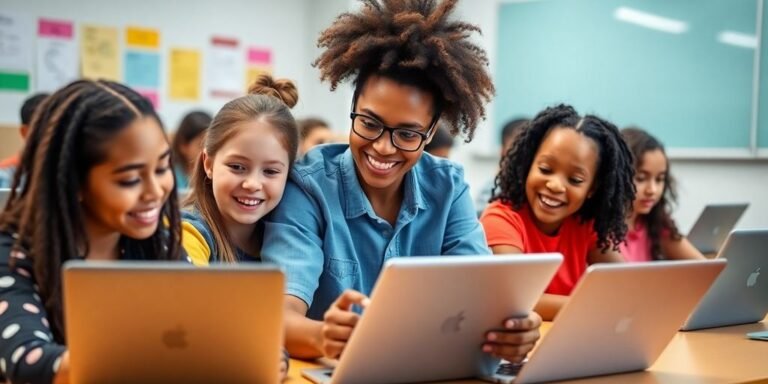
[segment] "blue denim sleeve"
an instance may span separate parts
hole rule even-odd
[[[452,176],[454,187],[454,192],[448,216],[441,253],[444,255],[482,255],[491,254],[486,242],[485,234],[477,216],[476,210],[469,192],[469,187],[464,178],[463,172],[459,168]]]
[[[266,220],[264,238],[261,254],[263,261],[275,263],[283,269],[286,279],[286,294],[298,297],[310,307],[315,292],[319,284],[319,279],[323,269],[324,259],[322,230],[324,230],[324,223],[319,205],[311,195],[297,185],[293,180],[288,180],[283,197],[280,203]]]

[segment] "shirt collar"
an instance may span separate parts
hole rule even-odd
[[[350,149],[349,148],[341,155],[340,166],[341,180],[344,203],[345,218],[354,218],[366,213],[373,217],[377,217],[369,201],[362,188],[356,172],[356,167]],[[406,173],[404,180],[404,192],[403,207],[410,217],[413,217],[418,209],[427,209],[426,200],[423,195],[419,181],[419,174],[415,167]]]

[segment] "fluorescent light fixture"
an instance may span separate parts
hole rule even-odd
[[[676,34],[685,33],[688,29],[688,25],[686,22],[661,16],[627,7],[618,7],[614,13],[614,17],[618,20],[651,29],[663,32]]]
[[[725,30],[719,33],[717,39],[721,43],[749,49],[756,49],[758,41],[756,35],[751,35],[743,33],[732,31]]]

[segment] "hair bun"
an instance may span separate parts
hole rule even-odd
[[[282,101],[288,108],[292,108],[298,103],[298,91],[295,85],[291,80],[285,79],[274,79],[270,74],[261,74],[248,89],[248,94],[261,95],[267,95],[275,97]]]

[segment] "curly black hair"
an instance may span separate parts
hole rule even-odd
[[[487,70],[488,60],[485,51],[467,39],[474,32],[481,32],[478,27],[461,21],[448,20],[458,0],[447,0],[440,2],[433,0],[362,0],[363,6],[359,12],[341,14],[328,29],[322,32],[318,40],[318,47],[326,49],[313,64],[321,70],[321,80],[330,82],[332,91],[341,82],[350,77],[354,79],[356,99],[366,80],[372,75],[387,77],[402,84],[416,87],[432,94],[435,99],[433,126],[441,116],[451,128],[451,135],[463,134],[467,142],[471,141],[479,121],[485,118],[484,104],[491,100],[495,90]]]
[[[675,179],[671,176],[669,161],[667,161],[667,167],[663,192],[660,199],[647,215],[642,218],[647,228],[651,244],[651,256],[653,260],[664,260],[661,249],[661,237],[663,231],[668,231],[671,240],[680,240],[682,237],[671,215],[672,209],[677,197],[675,185]],[[632,154],[635,168],[639,168],[642,164],[643,155],[649,151],[660,150],[666,156],[663,144],[645,131],[636,127],[628,127],[621,130],[621,134]]]
[[[526,202],[526,182],[538,148],[551,130],[560,127],[570,128],[591,139],[598,145],[598,161],[594,192],[584,203],[576,214],[583,223],[592,220],[598,238],[597,245],[604,251],[617,248],[624,239],[627,231],[625,219],[634,201],[635,191],[633,180],[634,170],[631,154],[615,125],[594,115],[580,116],[573,107],[561,104],[544,110],[537,115],[527,128],[519,136],[514,144],[500,161],[500,171],[496,178],[491,201],[497,200],[510,205],[515,209],[521,209]]]

